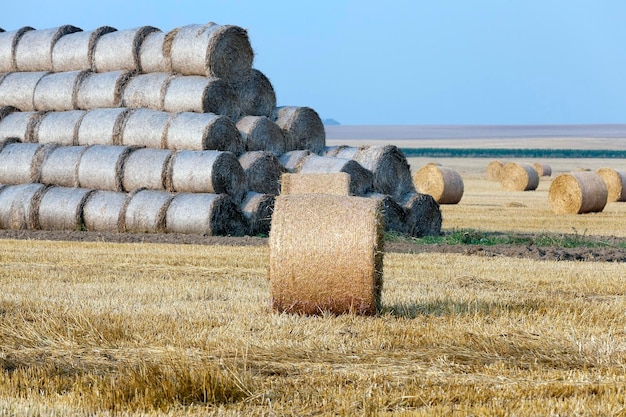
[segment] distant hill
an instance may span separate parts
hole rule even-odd
[[[326,118],[328,119],[323,119],[323,124],[326,125],[340,125],[340,124],[337,120],[330,118]]]

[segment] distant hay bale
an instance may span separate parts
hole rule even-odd
[[[601,212],[607,203],[608,195],[608,189],[602,177],[598,173],[591,171],[586,172],[573,172],[557,176],[551,183],[548,194],[549,202],[554,213],[559,214],[580,214],[594,212]]]
[[[8,114],[0,120],[0,140],[10,138],[15,138],[23,142],[36,142],[35,133],[44,114],[43,112],[23,112],[17,111]]]
[[[90,194],[85,203],[83,209],[83,218],[85,230],[99,232],[124,232],[124,217],[128,196],[126,193],[110,191],[104,191],[96,190]]]
[[[406,233],[413,237],[436,236],[441,234],[442,216],[439,205],[431,195],[418,193],[408,193],[398,201],[406,210]]]
[[[350,175],[350,194],[358,196],[363,195],[373,190],[373,177],[372,173],[353,160],[333,157],[327,157],[312,155],[304,160],[300,168],[299,173],[307,174],[308,173],[329,173],[344,172]]]
[[[137,189],[144,188],[151,190],[165,190],[169,163],[175,151],[149,148],[142,149],[137,149],[130,153],[124,164],[123,173],[123,189],[129,192]]]
[[[98,108],[109,108],[122,107],[123,90],[133,74],[131,71],[113,71],[102,73],[89,73],[82,81],[78,89],[76,101],[76,109],[90,110]]]
[[[549,164],[545,163],[534,163],[533,166],[537,172],[540,177],[547,177],[551,176],[552,172],[551,167]]]
[[[162,110],[169,112],[185,112],[212,113],[225,116],[233,120],[238,119],[241,113],[237,103],[235,93],[231,86],[227,84],[221,79],[196,76],[176,76],[167,85],[162,102],[163,103]]]
[[[370,193],[365,195],[365,197],[377,200],[382,204],[383,215],[385,226],[385,230],[403,234],[407,234],[407,216],[406,209],[399,204],[392,196],[378,193]]]
[[[238,97],[239,106],[242,115],[259,116],[271,117],[273,110],[276,106],[276,95],[273,87],[269,79],[260,71],[253,68],[247,76],[240,82],[236,86],[235,90]]]
[[[533,166],[529,164],[522,164],[509,162],[502,167],[500,179],[503,188],[508,191],[531,191],[536,189],[539,184],[539,175]]]
[[[117,145],[121,143],[121,134],[125,121],[132,110],[123,108],[98,108],[90,110],[83,116],[79,125],[76,139],[77,145]]]
[[[306,150],[295,150],[293,151],[289,151],[279,156],[279,160],[283,166],[288,172],[295,173],[299,171],[303,162],[309,157],[313,155],[312,151]]]
[[[26,26],[14,31],[7,31],[0,33],[0,73],[5,73],[17,71],[17,66],[15,60],[15,56],[17,45],[21,37],[27,32],[35,29],[29,26]]]
[[[274,207],[275,196],[267,194],[259,193],[253,191],[249,191],[240,205],[240,209],[247,221],[248,225],[248,235],[252,236],[263,235],[269,235],[271,224],[271,220]]]
[[[440,204],[457,204],[462,198],[464,191],[464,185],[463,180],[460,174],[452,169],[435,165],[426,165],[417,171],[413,177],[413,180],[418,192],[431,195]]]
[[[166,229],[166,216],[168,207],[174,196],[171,192],[139,189],[129,195],[129,200],[125,212],[125,219],[124,223],[125,231],[131,233],[163,233]]]
[[[133,148],[125,146],[103,145],[95,145],[87,148],[80,159],[78,170],[78,178],[79,186],[85,188],[90,188],[98,190],[119,191],[123,191],[123,167],[126,160]]]
[[[281,176],[281,194],[326,194],[342,196],[349,196],[351,192],[350,187],[350,174],[343,172],[337,172],[333,173],[286,173]]]
[[[81,188],[55,187],[49,187],[41,199],[38,211],[38,225],[41,230],[70,231],[82,230],[83,226],[83,208],[86,201],[93,190]]]
[[[237,121],[236,126],[242,137],[247,151],[268,151],[273,153],[278,156],[284,153],[286,148],[286,140],[285,135],[279,126],[264,116],[246,116]]]
[[[295,150],[309,150],[314,153],[320,153],[324,147],[326,139],[324,126],[322,121],[317,112],[309,107],[283,106],[274,109],[271,119],[285,132],[287,139],[286,151]]]
[[[164,148],[178,150],[215,150],[232,152],[236,154],[242,154],[245,150],[245,145],[241,136],[234,123],[224,116],[217,115],[210,113],[181,112],[173,116],[170,121],[166,132]]]
[[[147,108],[155,110],[162,110],[165,93],[170,82],[175,76],[168,73],[151,73],[147,74],[138,74],[131,77],[124,89],[122,103],[123,107],[138,108]]]
[[[48,187],[42,184],[34,183],[29,183],[17,185],[6,186],[0,194],[0,229],[17,230],[34,230],[38,229],[38,210],[41,199]]]
[[[78,130],[81,122],[86,112],[82,110],[72,110],[74,111],[50,112],[42,114],[41,120],[36,125],[34,129],[33,136],[34,141],[41,144],[52,143],[60,145],[76,145],[78,141]]]
[[[172,117],[170,113],[149,109],[138,108],[130,112],[123,125],[121,136],[121,145],[142,147],[155,148],[163,148],[165,145],[166,133],[169,122]]]
[[[139,54],[139,63],[143,73],[153,73],[164,72],[168,73],[172,72],[170,55],[171,41],[170,37],[165,33],[161,31],[155,31],[148,34],[144,39],[140,47]]]
[[[40,173],[40,182],[44,184],[55,185],[65,187],[79,187],[78,172],[78,168],[82,154],[86,151],[87,147],[83,146],[57,146],[49,153],[41,164]]]
[[[353,313],[367,315],[376,315],[381,309],[381,296],[383,280],[384,223],[380,202],[375,199],[317,194],[285,195],[276,198],[269,239],[270,257],[269,275],[270,283],[271,309],[282,312],[315,315],[327,312],[333,314]]]
[[[488,180],[495,181],[500,181],[501,177],[502,169],[504,165],[501,161],[497,160],[493,160],[487,165],[486,172],[486,177]]]
[[[199,234],[210,236],[244,236],[247,230],[247,222],[238,207],[227,194],[201,193],[177,193],[168,208],[166,218],[166,232],[171,233]]]
[[[15,56],[16,70],[21,72],[34,71],[53,71],[53,66],[52,57],[53,49],[58,40],[64,35],[82,31],[82,29],[69,25],[64,25],[55,28],[26,31],[19,39],[15,52]]]
[[[34,100],[35,88],[40,81],[49,72],[16,72],[5,75],[0,84],[0,106],[12,106],[22,111],[35,111]]]
[[[219,25],[212,22],[203,25],[195,24],[183,26],[176,29],[171,46],[171,63],[173,71],[185,75],[198,75],[221,78],[229,82],[243,79],[251,71],[254,54],[246,30],[238,26],[226,25]]]
[[[105,34],[116,31],[115,27],[103,26],[93,30],[76,32],[62,36],[55,44],[52,51],[52,71],[57,72],[88,70],[93,70],[94,66],[94,58],[95,46],[99,38]]]
[[[352,159],[368,170],[373,174],[373,188],[376,192],[393,196],[394,198],[398,198],[408,193],[415,192],[415,189],[409,165],[406,158],[402,152],[398,147],[391,145],[383,146],[366,146],[358,148]],[[345,158],[350,149],[344,148],[337,153],[337,157]]]
[[[209,150],[207,151],[177,151],[174,155],[170,164],[170,171],[168,177],[168,190],[180,192],[228,194],[235,204],[240,204],[247,190],[246,174],[234,153]]]
[[[596,171],[604,181],[607,187],[608,193],[607,202],[622,202],[626,201],[626,171],[605,167],[599,169]]]
[[[139,56],[139,51],[142,43],[146,36],[151,33],[160,30],[150,26],[143,26],[137,28],[114,31],[103,35],[97,40],[94,52],[93,70],[100,73],[105,72],[123,70],[136,71],[141,72]]]
[[[34,94],[33,103],[35,110],[42,111],[66,111],[75,109],[77,106],[77,101],[78,89],[82,81],[87,75],[87,71],[69,71],[58,73],[50,73],[41,78],[35,89]]]
[[[40,172],[41,166],[46,157],[55,147],[55,145],[43,145],[32,143],[13,143],[5,145],[0,153],[0,184],[19,184],[40,182]]]
[[[286,171],[276,156],[272,152],[258,151],[247,152],[239,156],[239,161],[246,175],[248,187],[249,191],[254,191],[258,193],[276,195],[280,193],[280,188],[281,175]]]

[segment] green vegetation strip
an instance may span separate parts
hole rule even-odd
[[[484,149],[476,148],[400,148],[406,157],[428,157],[485,158],[626,158],[626,151],[622,150],[612,150],[590,149],[586,150],[576,149],[498,149],[488,148]]]

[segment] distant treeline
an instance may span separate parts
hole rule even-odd
[[[573,149],[502,149],[488,148],[484,149],[478,148],[400,148],[406,157],[428,157],[479,158],[581,158],[622,158],[626,159],[626,150],[607,150],[591,149],[587,150]]]

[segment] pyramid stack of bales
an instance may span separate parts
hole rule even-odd
[[[326,148],[324,127],[318,113],[306,106],[277,106],[275,92],[269,79],[253,65],[254,54],[246,30],[238,26],[211,23],[186,25],[166,32],[151,26],[122,30],[106,26],[87,31],[70,25],[47,29],[22,28],[0,32],[0,228],[87,230],[112,232],[195,233],[214,235],[268,234],[275,196],[280,194],[283,173],[348,173],[350,194],[382,199],[401,208],[403,221],[390,222],[389,230],[439,233],[442,220],[437,203],[422,204],[421,212],[439,221],[423,227],[424,216],[412,213],[416,193],[405,157],[395,146]]]

